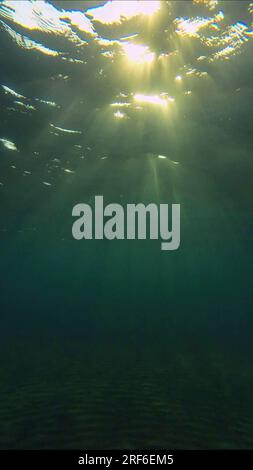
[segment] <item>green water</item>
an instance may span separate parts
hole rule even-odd
[[[0,449],[79,448],[83,449],[144,448],[204,449],[209,448],[253,448],[252,358],[252,97],[252,8],[247,1],[225,1],[215,5],[186,2],[161,2],[160,9],[151,16],[132,16],[108,24],[86,14],[93,27],[93,36],[68,20],[56,19],[58,11],[85,12],[95,6],[100,10],[105,2],[51,2],[53,10],[34,13],[29,24],[18,15],[13,19],[10,7],[15,2],[0,2],[0,85],[0,140],[0,193],[1,209],[0,232],[1,249],[0,344]],[[73,206],[80,202],[92,204],[95,195],[103,195],[106,203],[181,203],[181,247],[175,252],[161,252],[160,241],[146,240],[74,240],[71,235]],[[135,41],[147,45],[154,56],[150,64],[148,56],[134,61],[124,54],[122,38],[136,33]],[[210,19],[209,24],[197,31],[186,29],[184,34],[177,30],[179,19]],[[136,100],[137,93],[153,99],[154,103]],[[54,55],[43,52],[39,46],[62,53]],[[174,97],[165,106],[158,101]],[[110,106],[121,101],[128,105]],[[221,10],[225,18],[217,16]]]

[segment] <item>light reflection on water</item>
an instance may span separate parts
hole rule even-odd
[[[74,77],[78,76],[80,89],[83,81],[90,76],[104,97],[92,111],[92,119],[101,121],[104,115],[113,122],[114,118],[123,122],[126,118],[139,121],[141,111],[144,121],[146,113],[152,113],[151,107],[142,105],[152,104],[167,108],[171,101],[175,101],[175,108],[168,118],[179,122],[184,114],[184,108],[189,106],[189,96],[194,95],[198,101],[198,88],[204,89],[208,92],[214,87],[212,66],[225,67],[225,61],[234,60],[239,53],[243,55],[246,46],[251,48],[252,34],[252,3],[245,1],[240,3],[240,16],[238,13],[237,2],[221,2],[208,0],[188,2],[129,1],[98,2],[96,7],[86,6],[85,2],[80,3],[80,9],[73,9],[65,2],[65,9],[52,2],[37,1],[5,1],[0,3],[0,23],[2,37],[8,48],[8,36],[28,56],[32,51],[36,52],[38,61],[45,54],[48,58],[49,67],[56,70],[62,68],[60,61],[69,64],[68,73],[56,73],[48,76],[47,96],[37,98],[34,92],[41,93],[41,86],[34,83],[31,91],[28,81],[25,86],[13,80],[2,81],[2,90],[8,98],[4,100],[3,109],[7,119],[11,119],[14,113],[24,120],[27,115],[26,133],[29,133],[29,119],[44,112],[42,105],[55,107],[57,111],[43,130],[43,136],[60,138],[63,132],[77,134],[83,132],[72,125],[65,126],[65,121],[71,121],[78,108],[91,113],[89,96],[84,87],[82,98],[72,85]],[[61,86],[66,83],[66,95],[74,95],[73,104],[67,108],[61,100],[62,95],[55,93],[57,84]],[[10,128],[7,135],[1,135],[2,142],[15,141]],[[108,89],[110,82],[115,83],[115,93],[112,85],[109,93],[110,98],[101,90]],[[120,94],[129,97],[127,101],[118,99]],[[115,108],[109,114],[107,106]],[[11,145],[5,145],[6,150],[11,150]],[[122,84],[120,90],[117,81]],[[123,113],[122,107],[128,108]],[[31,63],[35,59],[31,55]],[[38,148],[29,149],[34,152]]]

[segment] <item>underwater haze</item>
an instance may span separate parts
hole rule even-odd
[[[0,1],[0,211],[1,280],[0,284],[0,449],[253,449],[253,444],[253,317],[252,285],[253,225],[253,142],[252,133],[253,111],[253,3],[246,1],[193,0],[187,1]],[[106,203],[181,204],[181,245],[177,251],[161,251],[159,240],[75,240],[72,236],[72,207],[79,203],[93,204],[95,195],[103,195]]]

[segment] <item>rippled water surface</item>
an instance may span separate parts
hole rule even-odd
[[[253,3],[246,1],[193,0],[189,1],[0,1],[0,218],[1,263],[0,448],[188,448],[253,448],[252,357],[252,202]],[[181,203],[181,248],[174,252],[162,252],[157,241],[75,241],[71,234],[73,206],[80,202],[93,203],[95,195],[103,195],[107,203]]]

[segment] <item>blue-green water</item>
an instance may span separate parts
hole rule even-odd
[[[133,2],[114,4],[114,13],[102,2],[52,2],[23,3],[23,15],[16,2],[0,2],[0,184],[1,218],[0,224],[1,260],[0,448],[96,448],[253,448],[252,302],[252,35],[253,9],[249,1],[193,2],[137,2],[142,14],[135,11]],[[73,240],[71,232],[73,206],[80,202],[92,203],[94,195],[104,194],[105,201],[125,204],[133,202],[181,203],[181,248],[174,252],[162,252],[157,241]]]

